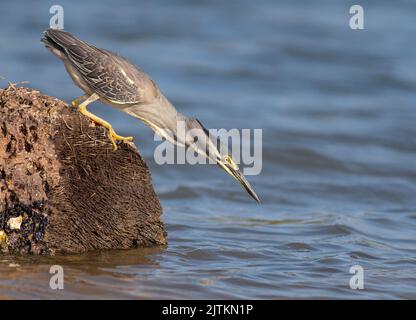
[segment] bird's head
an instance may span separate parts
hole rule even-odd
[[[218,141],[216,143],[210,135],[208,130],[204,128],[202,124],[196,118],[186,118],[186,127],[187,133],[184,145],[193,148],[197,153],[202,155],[214,163],[216,163],[230,175],[239,182],[249,195],[259,203],[260,202],[259,198],[253,189],[240,170],[238,166],[229,154],[229,152],[221,154],[217,144],[222,142]],[[195,143],[195,135],[191,132],[196,129],[195,133],[199,133],[197,141]]]
[[[246,190],[249,195],[259,203],[260,203],[260,201],[257,195],[254,190],[246,179],[245,177],[239,169],[239,167],[229,155],[225,155],[227,156],[222,156],[219,160],[218,158],[217,164],[223,169],[230,175],[240,183],[242,187]]]

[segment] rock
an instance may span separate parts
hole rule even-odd
[[[166,245],[166,233],[161,217],[162,211],[160,203],[152,187],[150,174],[147,166],[132,143],[121,143],[115,152],[108,138],[106,129],[95,125],[75,108],[55,98],[41,94],[38,90],[10,86],[0,92],[0,250],[4,252],[40,254],[78,253],[91,250],[131,248],[137,246]]]

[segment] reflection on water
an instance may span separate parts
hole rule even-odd
[[[181,112],[199,118],[207,128],[263,128],[263,172],[249,179],[263,202],[257,206],[231,178],[214,166],[158,166],[153,162],[154,141],[150,130],[130,117],[100,104],[93,105],[91,110],[111,121],[119,134],[135,136],[140,150],[151,168],[154,186],[161,199],[170,244],[165,248],[111,251],[56,258],[0,256],[0,297],[9,298],[306,298],[415,298],[416,231],[416,79],[415,72],[416,50],[411,46],[416,30],[414,19],[416,3],[409,1],[381,1],[365,4],[365,31],[351,31],[348,27],[348,1],[220,1],[189,1],[177,0],[144,2],[120,1],[97,1],[65,1],[65,28],[86,40],[127,56],[149,73]],[[9,81],[29,81],[31,86],[68,101],[80,94],[58,61],[40,44],[39,39],[49,20],[49,1],[39,1],[32,4],[11,1],[2,4],[0,26],[0,63],[1,87]],[[49,267],[53,264],[64,265],[65,289],[57,292],[49,289]],[[355,291],[349,288],[349,268],[356,263],[365,270],[365,290]]]
[[[152,272],[160,267],[155,257],[164,251],[164,247],[155,247],[132,250],[123,250],[92,252],[81,255],[75,255],[55,257],[11,256],[3,255],[0,260],[0,282],[2,286],[1,298],[33,298],[35,290],[37,298],[83,298],[87,293],[90,298],[125,298],[134,297],[129,291],[137,289],[134,284],[137,279],[135,272],[131,272],[128,268],[133,266],[137,270],[143,273]],[[49,286],[49,281],[53,273],[49,274],[51,265],[59,265],[64,267],[64,291],[52,290]],[[107,288],[103,291],[100,284],[103,280],[107,284]],[[71,295],[67,296],[66,291],[70,291]],[[142,298],[146,298],[146,295],[138,295]]]

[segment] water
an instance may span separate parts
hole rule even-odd
[[[149,129],[128,116],[98,103],[90,109],[111,121],[121,134],[134,136],[142,154],[150,165],[155,189],[161,200],[169,236],[169,246],[161,248],[100,252],[64,257],[0,257],[0,298],[353,298],[416,298],[416,166],[416,74],[415,70],[416,52],[414,45],[416,3],[412,1],[360,1],[365,10],[365,31],[349,30],[349,1],[175,1],[150,2],[112,1],[60,1],[65,10],[65,29],[98,46],[114,50],[130,58],[150,74],[181,112],[198,117],[209,128],[263,128],[263,172],[248,178],[263,201],[259,206],[230,178],[214,166],[159,166],[153,162],[153,150],[158,145]],[[9,1],[1,3],[0,38],[0,73],[5,79],[0,83],[3,88],[7,82],[30,81],[28,85],[68,101],[80,94],[59,63],[39,42],[40,33],[48,26],[50,1],[23,2]],[[54,263],[65,267],[65,289],[57,292],[49,289],[49,268]],[[365,269],[364,290],[351,290],[349,268],[357,263]]]

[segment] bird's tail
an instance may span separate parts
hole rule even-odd
[[[43,32],[41,40],[44,44],[46,48],[47,48],[53,53],[59,57],[64,54],[66,54],[66,51],[69,47],[78,45],[83,42],[71,34],[67,32],[62,30],[50,28]]]

